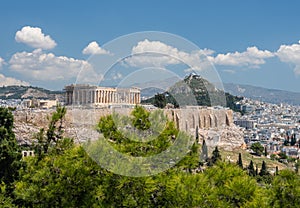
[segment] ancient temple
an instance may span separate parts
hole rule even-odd
[[[140,88],[121,88],[103,87],[87,85],[79,84],[75,84],[77,85],[72,84],[72,85],[65,86],[65,105],[86,105],[93,104],[91,105],[114,104],[140,104]]]

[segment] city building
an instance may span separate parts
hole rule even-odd
[[[28,108],[36,108],[47,109],[55,107],[58,105],[58,100],[49,100],[37,99],[33,98],[31,99],[23,100],[22,103],[23,107]]]

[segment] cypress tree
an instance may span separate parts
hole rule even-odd
[[[296,140],[296,135],[294,133],[291,137],[291,146],[294,146],[295,145],[297,141]]]
[[[257,177],[258,173],[258,165],[256,164],[255,174]]]
[[[276,166],[275,175],[279,175],[277,174],[279,173],[278,166]]]
[[[198,126],[196,126],[195,133],[196,142],[198,143],[199,141],[199,131],[198,133],[199,129]]]
[[[248,174],[251,176],[255,176],[255,172],[253,162],[251,159],[249,166],[248,167]]]
[[[208,149],[205,141],[203,138],[202,149],[200,157],[200,161],[205,162],[207,160],[208,156]]]
[[[241,153],[239,153],[239,157],[237,163],[238,166],[243,169],[243,165]]]
[[[259,175],[261,176],[268,175],[267,168],[265,161],[263,161],[261,170],[260,171]]]
[[[266,145],[264,151],[264,155],[266,158],[268,154],[267,150],[267,146]]]
[[[212,160],[213,165],[214,164],[219,160],[221,160],[221,155],[219,151],[217,145],[212,153],[212,159],[211,157]]]

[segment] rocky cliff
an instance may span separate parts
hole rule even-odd
[[[243,135],[239,128],[234,125],[232,119],[232,111],[227,109],[202,108],[196,107],[195,108],[177,109],[166,109],[165,113],[175,124],[180,130],[185,131],[195,136],[197,130],[201,142],[205,139],[208,146],[210,147],[219,146],[229,150],[240,147],[243,143]],[[94,139],[99,137],[99,133],[95,129],[97,123],[100,117],[112,113],[112,109],[104,107],[105,108],[90,109],[68,108],[66,116],[63,123],[65,131],[65,136],[75,138],[75,141],[79,142],[83,142],[89,139]],[[42,128],[48,129],[47,128],[51,114],[54,110],[26,110],[22,111],[14,111],[15,123],[15,133],[18,142],[23,144],[27,143],[29,144],[33,142],[33,137]],[[129,115],[132,109],[128,108],[117,108],[113,110],[120,114]]]

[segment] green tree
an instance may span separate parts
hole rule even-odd
[[[299,159],[295,161],[295,172],[298,174],[299,173],[300,161]]]
[[[199,128],[200,127],[196,126],[195,133],[196,142],[199,143]]]
[[[284,152],[280,152],[278,155],[280,159],[288,159],[288,157]]]
[[[20,162],[21,156],[20,149],[15,138],[15,136],[13,130],[13,123],[14,121],[12,113],[9,109],[1,107],[0,108],[0,180],[4,182],[8,185],[14,181],[17,178],[19,169],[21,164]]]
[[[221,161],[221,155],[219,151],[217,145],[212,153],[212,157],[209,159],[208,163],[208,166],[212,166],[214,164],[218,161]]]
[[[56,153],[44,156],[40,161],[37,157],[26,158],[26,168],[21,169],[20,173],[21,177],[16,183],[14,192],[20,207],[92,207],[92,205],[97,203],[96,197],[101,195],[100,191],[101,183],[101,176],[104,177],[98,165],[87,156],[84,149],[79,146],[73,146],[65,150],[63,154],[58,154]]]
[[[266,158],[268,154],[267,147],[266,145],[264,148],[264,155]]]
[[[202,145],[201,149],[202,147],[202,150],[200,156],[200,161],[202,162],[206,162],[206,161],[208,158],[208,149],[204,138],[203,140]]]
[[[270,206],[273,207],[299,207],[300,201],[300,186],[299,188],[300,181],[300,177],[295,172],[285,169],[287,170],[281,170],[275,177],[272,183],[269,195],[270,197]]]
[[[63,120],[66,114],[66,108],[61,106],[57,106],[55,111],[51,116],[51,118],[47,118],[50,120],[46,131],[42,128],[35,136],[35,140],[36,138],[37,142],[35,145],[36,154],[40,160],[44,155],[48,154],[49,149],[53,147],[56,147],[56,149],[51,149],[56,151],[60,151],[60,147],[63,133]]]
[[[258,142],[254,143],[253,143],[250,148],[254,151],[256,155],[261,156],[264,150],[264,147]]]
[[[163,94],[158,93],[158,95],[157,93],[154,97],[154,106],[158,107],[159,108],[163,108],[165,107],[167,102],[166,99],[165,95]]]
[[[241,152],[240,154],[239,152],[238,162],[237,160],[237,165],[242,169],[243,169],[243,165]]]
[[[255,172],[254,168],[253,161],[251,160],[248,167],[248,172],[249,176],[255,176],[256,175]]]
[[[150,113],[141,106],[136,105],[134,109],[131,114],[133,115],[133,119],[132,120],[133,126],[140,130],[146,130],[150,128],[151,124],[149,120]]]
[[[276,166],[275,173],[275,175],[278,175],[279,172],[278,167],[279,166]]]
[[[206,207],[266,207],[266,202],[265,197],[262,192],[263,191],[257,184],[256,180],[253,178],[248,176],[246,172],[239,168],[237,165],[223,162],[218,162],[216,165],[206,170],[204,174],[207,176],[210,182],[209,185],[212,189],[210,196],[206,200],[207,202]],[[219,201],[217,202],[212,202],[213,201]]]
[[[294,146],[295,145],[297,141],[296,136],[296,134],[294,133],[291,138],[291,144],[290,142],[291,146]]]
[[[263,160],[261,169],[259,173],[260,176],[264,176],[269,174],[267,170],[267,167],[265,161],[264,162]]]

